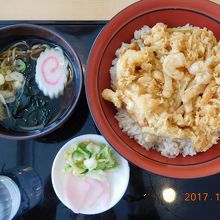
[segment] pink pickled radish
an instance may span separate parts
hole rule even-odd
[[[89,184],[85,181],[83,181],[80,177],[72,176],[74,175],[69,175],[68,178],[65,179],[64,186],[64,198],[71,208],[75,213],[79,213],[81,208],[82,208],[85,198],[88,193],[90,188]]]
[[[100,205],[104,206],[104,207],[108,205],[110,201],[110,187],[109,182],[105,180],[101,181],[91,178],[87,178],[86,181],[89,184],[90,188],[89,193],[85,202],[84,205],[85,208],[90,207],[94,204],[94,206],[97,202]]]
[[[65,179],[64,186],[64,198],[67,203],[70,207],[75,213],[79,213],[82,211],[97,205],[106,206],[109,204],[110,200],[110,186],[107,180],[102,181],[96,180],[92,178],[88,177],[84,177],[84,178],[71,175],[70,175]]]

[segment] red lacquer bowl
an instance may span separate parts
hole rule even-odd
[[[205,153],[199,153],[195,156],[191,157],[185,157],[179,156],[174,159],[167,158],[162,156],[157,152],[153,150],[147,151],[121,131],[115,118],[116,111],[112,103],[102,100],[101,93],[104,88],[110,88],[110,76],[109,71],[116,49],[120,47],[122,42],[129,42],[133,37],[134,30],[140,29],[144,25],[154,26],[156,22],[162,22],[172,26],[181,26],[189,23],[190,24],[202,27],[206,27],[214,32],[215,36],[220,40],[220,8],[217,4],[202,0],[148,0],[135,3],[122,11],[112,19],[99,35],[94,44],[88,61],[86,81],[86,88],[89,106],[95,122],[100,131],[114,148],[122,155],[131,162],[144,169],[162,175],[177,178],[197,178],[219,173],[220,169],[220,144],[215,145]]]

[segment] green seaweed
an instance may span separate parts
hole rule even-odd
[[[20,127],[34,127],[42,125],[43,128],[47,125],[51,118],[51,112],[55,114],[56,108],[50,108],[49,104],[50,100],[49,97],[44,96],[44,95],[39,89],[35,81],[34,74],[35,71],[31,68],[37,65],[33,63],[28,65],[26,70],[24,74],[25,74],[26,78],[25,83],[18,93],[16,99],[13,103],[9,104],[9,108],[11,112],[11,118],[4,119],[2,122],[6,127],[11,128],[19,126]]]

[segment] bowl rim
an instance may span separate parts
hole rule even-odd
[[[178,1],[174,0],[165,1],[161,0],[153,1],[155,0],[150,0],[146,1],[139,1],[129,6],[120,12],[104,27],[102,31],[97,37],[90,51],[89,58],[87,62],[86,77],[86,87],[87,101],[94,121],[100,132],[115,149],[127,159],[136,165],[143,169],[157,174],[163,176],[186,179],[191,178],[198,178],[212,175],[220,172],[219,166],[220,164],[220,155],[216,158],[201,164],[177,166],[174,165],[164,164],[158,161],[152,161],[141,155],[124,146],[116,136],[109,124],[100,107],[97,100],[99,96],[98,92],[93,89],[96,82],[91,80],[93,74],[98,69],[93,66],[101,64],[100,58],[103,54],[105,49],[104,45],[102,48],[102,41],[109,33],[113,33],[106,41],[110,41],[115,33],[125,24],[125,20],[128,22],[142,14],[152,12],[163,9],[165,10],[174,9],[172,10],[178,9],[187,10],[193,12],[197,12],[210,18],[214,18],[216,22],[220,23],[220,16],[218,12],[220,7],[218,4],[204,0],[197,1],[183,0]],[[128,18],[128,11],[133,15]]]
[[[101,135],[97,134],[81,134],[83,135],[76,136],[72,138],[64,144],[62,146],[57,153],[53,161],[51,172],[51,178],[53,187],[56,194],[60,201],[66,206],[70,209],[67,204],[64,200],[63,197],[60,192],[57,188],[55,177],[55,171],[56,173],[55,166],[56,164],[60,158],[60,156],[66,148],[68,148],[71,143],[75,143],[79,141],[87,140],[91,139],[93,140],[97,140],[97,142],[103,142],[108,143],[105,138]],[[117,156],[121,157],[121,159],[125,165],[126,167],[127,174],[125,179],[126,183],[124,186],[123,190],[120,191],[120,195],[117,200],[113,203],[106,209],[105,208],[102,212],[86,213],[80,213],[83,214],[91,214],[89,215],[98,214],[104,212],[110,209],[116,205],[121,199],[125,193],[127,189],[129,184],[130,174],[130,169],[128,161],[122,156],[120,154]],[[111,145],[110,146],[114,149]]]
[[[54,36],[62,41],[69,49],[74,56],[76,60],[76,62],[75,62],[79,69],[78,72],[79,72],[78,76],[79,84],[78,86],[79,88],[77,92],[76,97],[69,109],[66,112],[64,117],[60,120],[53,126],[52,127],[48,126],[47,126],[41,130],[37,131],[36,129],[36,133],[24,134],[21,132],[13,131],[20,134],[21,135],[17,135],[11,134],[13,135],[6,134],[2,134],[0,131],[0,138],[5,138],[11,140],[26,140],[34,138],[38,138],[50,133],[62,126],[69,118],[74,111],[78,103],[82,91],[83,83],[83,73],[82,64],[78,54],[68,41],[66,39],[56,32],[48,28],[38,25],[34,24],[22,23],[17,23],[19,24],[15,24],[4,26],[0,28],[0,32],[3,31],[9,31],[12,29],[22,28],[35,29],[46,32],[53,36]]]

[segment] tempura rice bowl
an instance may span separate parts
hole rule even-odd
[[[179,2],[174,0],[168,2],[160,0],[156,1],[142,1],[134,4],[123,11],[116,16],[112,20],[105,28],[99,36],[92,49],[88,63],[86,85],[88,100],[93,117],[100,131],[114,148],[126,158],[140,167],[147,170],[161,175],[179,178],[193,178],[211,175],[220,172],[220,149],[218,145],[214,146],[205,153],[200,153],[192,157],[188,156],[187,157],[179,156],[175,158],[166,158],[154,150],[147,150],[142,147],[121,130],[115,117],[117,111],[113,105],[103,100],[101,94],[104,88],[111,88],[111,80],[109,70],[115,57],[115,51],[121,47],[122,42],[129,43],[132,38],[135,31],[146,25],[151,27],[160,22],[166,23],[170,27],[182,26],[189,24],[201,27],[205,26],[209,29],[213,31],[217,39],[220,40],[220,30],[218,20],[220,20],[220,16],[218,12],[219,7],[213,3],[204,1],[200,2],[183,1]]]

